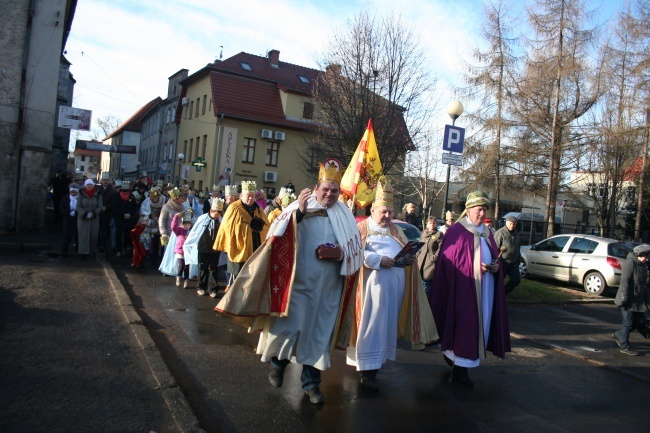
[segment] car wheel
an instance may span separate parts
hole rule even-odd
[[[588,293],[597,295],[601,295],[607,289],[607,284],[605,280],[602,275],[598,272],[590,272],[585,276],[583,283],[584,290]]]
[[[527,270],[527,266],[524,260],[520,260],[519,264],[519,268],[520,274],[522,278],[526,276],[528,272]]]

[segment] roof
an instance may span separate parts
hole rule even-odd
[[[104,141],[124,131],[140,132],[142,127],[142,120],[154,107],[162,102],[161,97],[157,97],[143,106],[134,114],[106,137],[101,141]]]

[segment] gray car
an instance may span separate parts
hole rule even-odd
[[[621,268],[621,263],[633,249],[630,245],[616,240],[592,235],[572,234],[552,236],[531,246],[524,246],[520,248],[521,256],[520,269],[522,276],[539,276],[582,285],[586,292],[600,295],[609,287],[616,287],[620,284]]]

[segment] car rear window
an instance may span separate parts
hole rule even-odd
[[[421,233],[416,227],[409,224],[401,223],[397,223],[398,226],[402,228],[404,233],[409,240],[419,240],[421,235]]]
[[[623,259],[627,258],[628,254],[633,251],[632,247],[628,244],[619,242],[620,243],[613,243],[608,245],[608,255]]]

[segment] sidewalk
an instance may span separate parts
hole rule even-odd
[[[133,307],[129,298],[110,265],[102,259],[83,261],[76,257],[60,259],[58,255],[62,238],[59,229],[52,223],[47,233],[34,235],[0,235],[0,347],[0,416],[0,431],[49,432],[91,431],[177,432],[200,432],[196,418]]]

